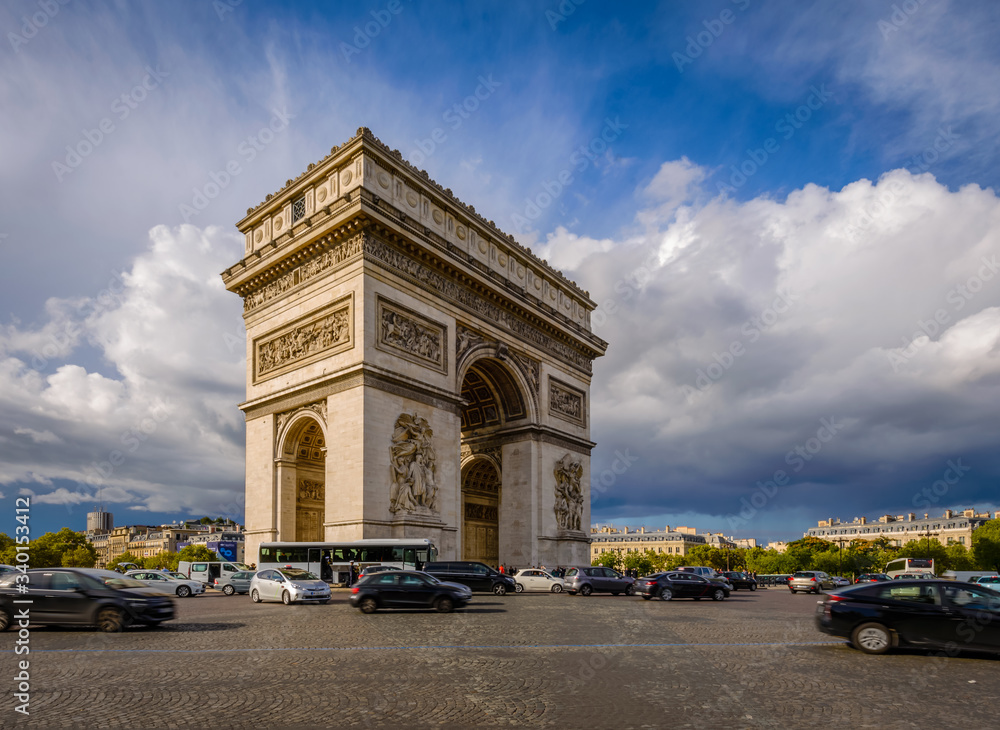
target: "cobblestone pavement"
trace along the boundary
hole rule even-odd
[[[467,609],[448,615],[429,612],[385,611],[365,616],[347,604],[347,591],[337,590],[330,605],[253,604],[247,596],[207,595],[178,601],[179,617],[157,629],[133,628],[119,635],[40,627],[31,631],[31,714],[26,723],[34,727],[186,728],[191,727],[552,727],[641,728],[722,726],[736,728],[858,728],[997,727],[995,698],[1000,695],[1000,660],[974,655],[937,659],[920,652],[901,652],[879,657],[866,656],[813,628],[816,597],[776,589],[735,593],[728,601],[644,601],[637,597],[528,594],[506,596],[478,595]],[[14,632],[1,635],[3,700],[0,728],[26,724],[13,710]]]

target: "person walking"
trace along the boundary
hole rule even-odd
[[[355,562],[351,559],[349,567],[348,580],[347,587],[351,587],[355,580]]]

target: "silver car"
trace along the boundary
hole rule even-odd
[[[265,601],[281,601],[286,605],[299,602],[317,602],[328,603],[332,597],[329,585],[310,572],[296,568],[281,568],[259,570],[250,582],[250,597],[256,604]]]
[[[580,568],[575,567],[567,569],[564,579],[567,592],[572,595],[588,596],[595,592],[609,592],[613,595],[625,594],[626,595],[634,595],[634,578],[622,575],[613,569],[599,566],[585,566]]]
[[[205,584],[185,578],[177,578],[168,573],[154,570],[130,570],[124,576],[140,581],[149,586],[157,588],[168,594],[174,594],[182,598],[190,596],[203,594],[205,590]]]
[[[239,572],[225,575],[215,579],[214,589],[222,591],[225,595],[230,596],[237,594],[244,594],[249,593],[252,580],[255,574],[255,571],[241,571]]]
[[[832,589],[836,587],[835,583],[829,574],[821,571],[798,571],[792,575],[788,582],[788,586],[792,594],[800,591],[809,593],[810,592],[817,594],[824,590]]]

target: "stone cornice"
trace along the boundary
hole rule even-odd
[[[318,162],[310,163],[306,170],[293,180],[287,180],[280,190],[267,196],[264,201],[251,208],[247,208],[247,215],[235,225],[242,232],[252,229],[268,213],[283,210],[294,199],[304,194],[313,182],[366,153],[372,154],[387,168],[404,175],[413,187],[422,189],[444,203],[438,207],[454,209],[476,226],[487,230],[491,236],[502,241],[516,252],[544,270],[591,305],[590,310],[597,306],[589,297],[589,293],[582,289],[543,259],[539,258],[528,248],[518,243],[512,235],[501,230],[497,224],[481,216],[474,207],[459,200],[450,189],[443,187],[432,179],[427,172],[407,162],[399,150],[391,148],[376,136],[366,127],[359,127],[354,136],[344,144],[331,148],[330,153]]]

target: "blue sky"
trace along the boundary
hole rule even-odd
[[[795,537],[818,519],[997,504],[1000,287],[989,262],[998,249],[997,163],[1000,8],[989,2],[641,3],[262,3],[10,2],[0,12],[0,144],[5,195],[0,203],[0,506],[27,490],[34,495],[36,529],[82,525],[96,499],[94,470],[124,447],[124,460],[100,478],[105,502],[120,522],[154,522],[207,513],[241,517],[243,350],[239,299],[223,291],[217,274],[242,255],[233,223],[255,204],[364,126],[588,289],[599,304],[594,328],[611,346],[595,367],[593,521],[684,524],[766,539]],[[241,167],[197,215],[187,208],[231,159]],[[971,466],[940,495],[931,488],[959,457]],[[616,452],[630,454],[633,466],[606,484]],[[265,145],[252,142],[275,119],[280,130]],[[788,484],[768,487],[781,471]]]

